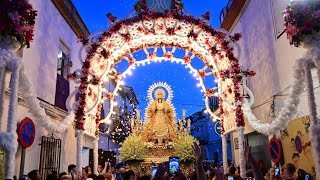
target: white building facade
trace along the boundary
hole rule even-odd
[[[38,13],[35,27],[34,38],[30,48],[24,49],[18,53],[22,60],[25,72],[31,81],[36,94],[47,114],[54,122],[58,123],[62,121],[67,114],[65,103],[66,99],[75,88],[76,84],[72,81],[67,80],[66,75],[81,67],[78,56],[79,50],[82,44],[78,42],[78,37],[83,36],[85,37],[89,35],[89,31],[70,0],[29,0],[33,7]],[[23,99],[19,98],[17,113],[16,119],[18,123],[26,117],[30,118],[34,122],[36,131],[35,139],[31,147],[27,148],[24,153],[24,158],[21,158],[23,152],[20,144],[16,153],[15,172],[15,176],[20,177],[27,174],[32,170],[39,170],[45,180],[45,175],[49,174],[53,171],[60,172],[67,172],[67,168],[69,164],[76,164],[76,134],[73,126],[64,132],[59,134],[51,132],[40,126],[37,120],[28,112],[28,108]],[[6,81],[6,94],[4,104],[4,110],[5,114],[1,120],[1,133],[6,130],[8,106],[9,100],[9,78],[7,74]],[[84,135],[83,146],[89,148],[93,148],[93,138]],[[89,165],[89,160],[84,155],[83,166]]]
[[[258,119],[265,123],[269,123],[277,117],[287,97],[293,82],[293,69],[297,59],[301,58],[306,50],[304,48],[291,46],[284,30],[284,20],[282,16],[282,12],[290,2],[289,0],[241,0],[236,3],[230,0],[227,8],[221,15],[221,26],[232,33],[242,32],[242,37],[239,42],[241,51],[240,62],[244,69],[254,70],[257,74],[248,80],[247,84],[254,94],[255,99],[255,103],[252,108],[254,113]],[[255,132],[246,120],[245,132],[246,139],[253,148],[252,150],[256,160],[263,160],[267,166],[271,166],[270,158],[266,150],[270,137],[264,136]],[[301,96],[301,100],[298,109],[297,117],[301,117],[309,115],[307,96],[305,91]],[[239,150],[234,148],[234,144],[237,139],[237,133],[233,133],[232,139],[233,145],[233,156],[237,164],[239,164]],[[313,72],[314,88],[319,86],[316,72]],[[319,90],[315,89],[316,102],[319,97]],[[280,139],[279,134],[275,135]]]

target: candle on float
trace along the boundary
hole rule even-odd
[[[135,110],[137,114],[137,119],[140,119],[140,110],[135,109],[137,110]]]
[[[186,110],[182,110],[183,116],[184,118],[186,115]]]

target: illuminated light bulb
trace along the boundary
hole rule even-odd
[[[205,92],[202,90],[201,88],[201,92]]]
[[[144,66],[145,66],[145,63],[141,64]]]
[[[202,85],[199,83],[198,82],[197,87],[200,87]]]
[[[111,124],[111,120],[109,118],[106,122],[107,124]],[[107,133],[109,133],[108,131]]]
[[[115,106],[119,103],[116,102],[114,102],[113,105]]]
[[[129,70],[128,75],[132,75],[132,71],[130,71]]]
[[[207,114],[209,112],[206,110],[203,112]]]
[[[120,84],[123,85],[125,84],[124,81],[120,81]]]
[[[198,76],[194,73],[193,76],[194,77]]]
[[[192,74],[192,71],[190,69],[189,73]]]
[[[189,66],[185,66],[186,70],[188,67]]]

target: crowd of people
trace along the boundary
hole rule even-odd
[[[72,164],[68,166],[68,172],[63,172],[58,175],[54,173],[47,176],[45,180],[152,180],[165,180],[169,179],[180,180],[188,180],[186,179],[195,180],[243,180],[240,176],[240,168],[233,165],[233,163],[230,163],[226,174],[224,174],[223,168],[217,164],[205,165],[203,163],[204,154],[202,148],[194,143],[193,150],[196,156],[196,160],[194,165],[190,167],[189,172],[184,174],[180,171],[176,172],[174,176],[169,176],[169,162],[165,162],[158,164],[157,170],[154,176],[148,175],[140,175],[129,169],[126,169],[125,166],[111,166],[112,163],[106,162],[104,167],[99,165],[97,169],[98,174],[94,174],[92,170],[89,166],[82,168],[82,172],[77,173],[77,166]],[[311,180],[316,178],[308,174],[303,169],[296,169],[294,165],[290,163],[284,164],[281,168],[281,170],[275,167],[267,171],[263,163],[255,160],[251,153],[251,147],[247,147],[245,150],[245,155],[247,166],[246,175],[245,179],[258,180]],[[37,170],[33,170],[28,175],[28,180],[40,180],[41,176]]]

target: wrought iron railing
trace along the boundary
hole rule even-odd
[[[61,139],[57,138],[53,135],[51,136],[43,136],[42,135],[40,147],[41,145],[40,160],[39,169],[40,173],[42,176],[42,180],[45,180],[46,176],[53,173],[59,174],[60,169],[61,153]]]
[[[230,9],[231,6],[234,0],[229,0],[226,7],[223,8],[220,13],[220,24],[222,24],[222,21],[223,23],[225,17]]]

